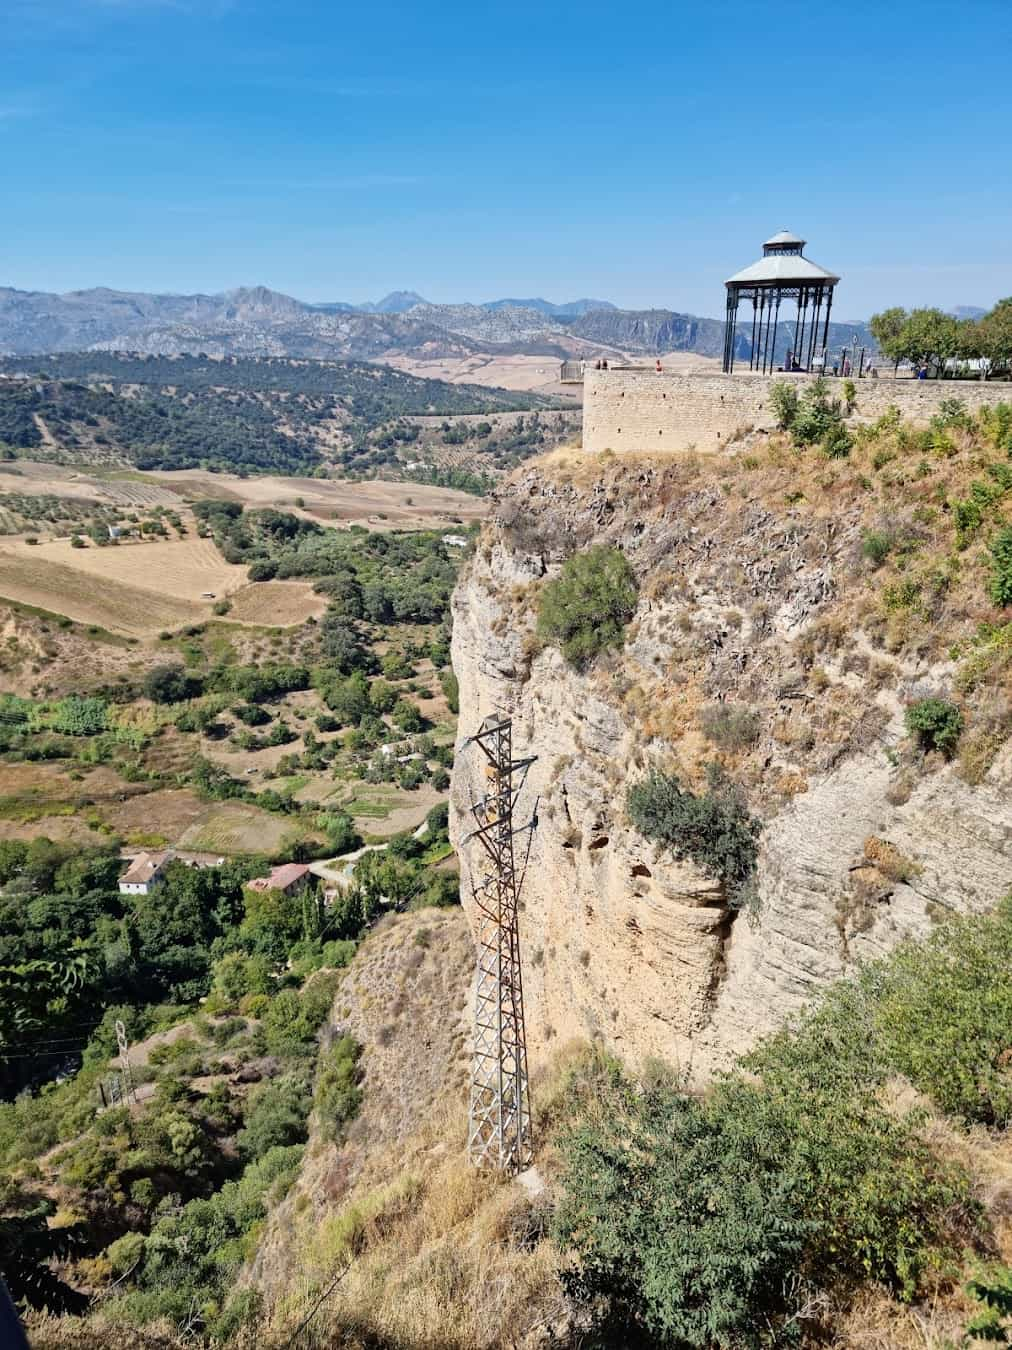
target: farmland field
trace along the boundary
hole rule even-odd
[[[180,847],[230,855],[241,854],[273,854],[278,851],[284,838],[290,833],[301,833],[296,822],[272,815],[251,804],[235,801],[207,804],[199,819],[181,836]]]
[[[366,480],[358,482],[268,475],[243,478],[230,474],[209,474],[201,470],[179,470],[146,475],[151,484],[167,488],[185,499],[212,498],[240,501],[250,508],[274,507],[293,511],[324,521],[348,525],[357,523],[375,528],[415,529],[480,519],[488,512],[486,500],[457,490],[401,481]]]
[[[162,629],[200,621],[210,616],[214,600],[200,598],[205,591],[221,596],[245,584],[246,568],[227,564],[209,540],[188,539],[130,544],[115,548],[72,548],[67,540],[30,546],[22,541],[5,541],[0,549],[0,596],[67,616],[77,622],[102,626],[112,632],[138,637],[152,636]]]
[[[298,581],[270,581],[246,585],[230,595],[231,606],[228,619],[254,625],[288,627],[301,624],[311,617],[318,618],[326,611],[326,598],[315,593],[311,583]]]

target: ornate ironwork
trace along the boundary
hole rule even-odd
[[[533,758],[514,760],[512,756],[512,722],[498,714],[487,719],[466,745],[477,746],[484,756],[485,792],[471,807],[477,826],[464,842],[475,840],[481,844],[480,866],[473,872],[472,891],[478,914],[474,1041],[470,1096],[468,1155],[474,1166],[490,1166],[512,1175],[531,1165],[533,1153],[518,923],[518,902],[524,867],[518,870],[514,850],[514,806]],[[526,829],[534,830],[534,817]]]
[[[739,336],[737,328],[739,306],[743,300],[752,303],[752,327],[748,368],[766,374],[776,370],[776,346],[782,301],[795,301],[796,311],[793,327],[785,325],[791,337],[783,369],[808,372],[815,368],[824,369],[833,294],[839,279],[803,257],[804,242],[785,233],[766,242],[763,247],[763,260],[770,260],[768,267],[762,260],[726,282],[726,311],[723,371],[733,373]],[[775,259],[796,258],[795,276],[775,265]]]

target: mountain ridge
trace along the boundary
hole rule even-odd
[[[537,298],[526,304],[502,299],[481,304],[434,304],[412,291],[392,292],[374,305],[354,306],[338,301],[311,304],[260,284],[211,295],[118,291],[104,286],[59,294],[0,286],[0,353],[15,356],[65,351],[129,351],[147,355],[286,356],[305,358],[381,360],[398,354],[423,359],[462,358],[478,354],[529,355],[559,358],[622,354],[652,356],[674,351],[690,351],[713,359],[723,347],[723,321],[664,309],[620,310],[608,301],[578,300],[559,305]],[[831,348],[857,339],[859,345],[874,346],[865,324],[830,326]],[[740,324],[736,344],[738,357],[748,357],[750,338],[748,325]],[[777,343],[780,355],[789,341],[790,322],[783,324]]]

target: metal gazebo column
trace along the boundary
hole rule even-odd
[[[733,275],[726,281],[728,322],[725,337],[723,369],[728,373],[733,372],[737,314],[741,299],[750,300],[753,306],[752,338],[749,365],[750,370],[768,374],[776,370],[776,344],[778,337],[780,304],[784,300],[794,300],[798,309],[793,342],[792,363],[811,371],[821,323],[823,347],[828,341],[829,316],[833,290],[840,278],[803,256],[805,241],[785,229],[763,243],[763,256],[759,261]]]

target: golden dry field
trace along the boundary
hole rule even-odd
[[[230,594],[231,608],[227,616],[229,620],[260,626],[287,627],[299,625],[310,617],[319,618],[326,610],[327,602],[325,597],[314,592],[312,583],[300,581],[270,581],[248,584]]]
[[[309,478],[265,476],[243,478],[230,474],[211,474],[196,469],[144,474],[151,483],[166,488],[186,500],[212,498],[239,501],[252,508],[272,507],[328,522],[366,525],[375,529],[431,528],[482,519],[488,510],[486,500],[458,490],[408,482],[371,480],[357,482]]]
[[[78,622],[103,627],[111,632],[136,637],[154,636],[159,630],[197,622],[211,616],[214,599],[202,598],[206,592],[220,600],[246,583],[246,568],[226,563],[211,540],[188,538],[177,540],[144,541],[103,548],[73,548],[68,540],[45,541],[33,546],[22,540],[6,539],[0,542],[0,597],[65,615]]]

